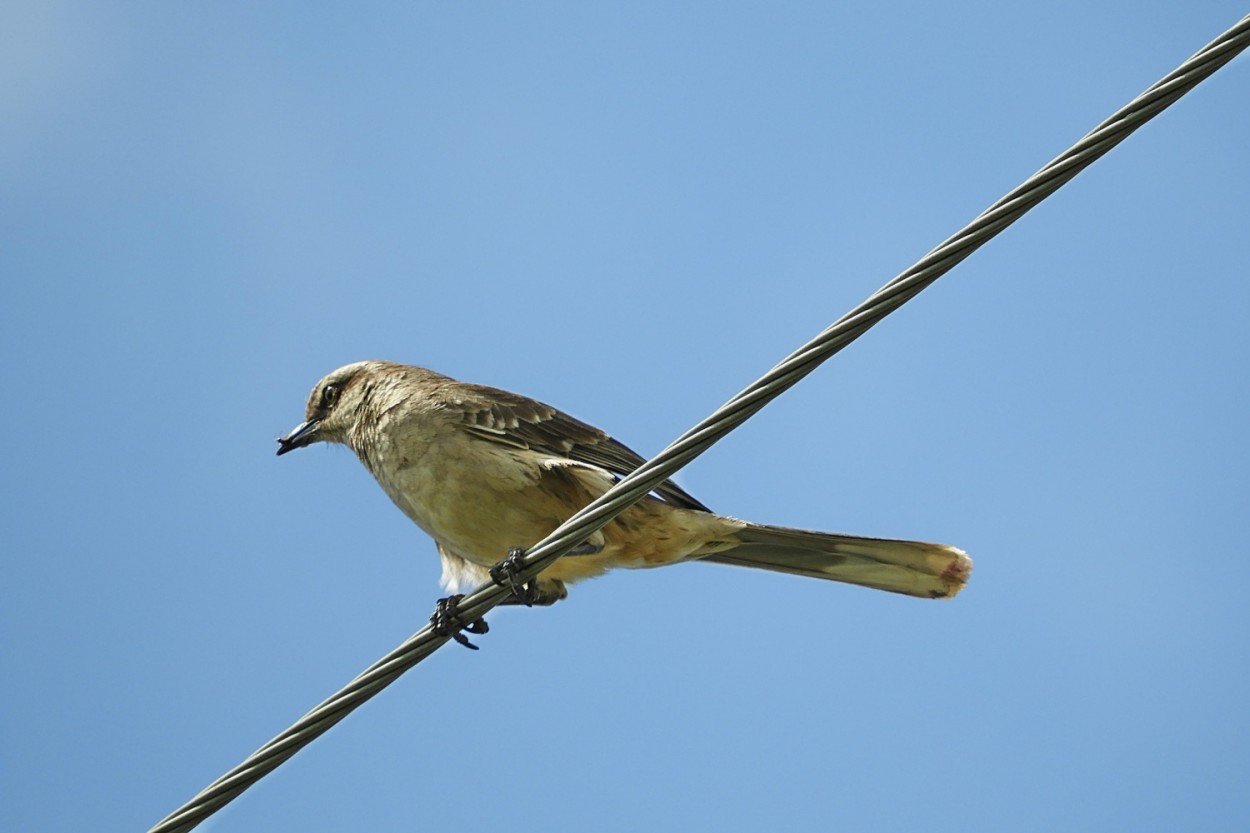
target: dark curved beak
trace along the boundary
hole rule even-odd
[[[316,433],[320,420],[315,418],[303,422],[284,437],[280,437],[277,441],[279,445],[277,452],[279,456],[317,441]]]

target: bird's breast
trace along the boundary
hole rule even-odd
[[[381,486],[399,509],[438,542],[468,560],[485,565],[495,564],[513,547],[527,547],[542,537],[574,510],[539,488],[543,472],[530,451],[452,434],[429,444],[417,455],[400,445],[368,466]]]

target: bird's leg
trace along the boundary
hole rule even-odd
[[[519,574],[523,569],[522,559],[525,554],[525,549],[513,546],[499,563],[489,568],[489,574],[493,582],[501,586],[510,588],[514,598],[501,602],[501,604],[524,604],[531,607],[534,602],[531,597],[538,595],[537,579],[531,581],[528,587],[519,579]]]
[[[465,623],[458,613],[458,603],[464,598],[463,594],[456,594],[437,600],[435,612],[430,618],[430,623],[435,633],[441,636],[449,636],[458,643],[472,650],[478,650],[478,646],[472,644],[462,631],[467,631],[473,634],[485,634],[490,630],[484,619],[478,619],[470,623]]]
[[[501,601],[500,605],[551,606],[567,596],[562,583],[552,580],[548,582],[553,587],[545,589],[535,577],[527,583],[520,581],[519,574],[523,568],[522,560],[526,550],[514,546],[503,560],[489,569],[490,578],[498,585],[509,588],[513,595]],[[568,554],[573,555],[583,555],[598,551],[602,548],[587,544],[583,544]]]

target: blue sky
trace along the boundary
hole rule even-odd
[[[0,14],[0,333],[5,353],[2,632],[4,770],[0,828],[13,831],[144,830],[425,623],[440,588],[433,544],[395,509],[346,449],[320,447],[275,459],[273,438],[299,422],[306,392],[323,373],[358,358],[393,358],[525,393],[564,408],[651,455],[1245,14],[1240,3],[710,4],[8,4]],[[971,586],[954,602],[932,603],[825,583],[701,564],[613,575],[580,586],[553,610],[495,612],[479,653],[446,647],[205,824],[207,830],[489,829],[542,830],[1244,830],[1250,823],[1247,488],[1250,64],[1242,57],[680,474],[683,485],[718,511],[771,523],[956,543],[977,560]]]

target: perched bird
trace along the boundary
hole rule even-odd
[[[341,367],[318,382],[307,401],[305,420],[279,441],[278,455],[317,442],[343,443],[352,449],[397,506],[435,540],[442,561],[444,585],[452,592],[467,592],[492,580],[490,568],[519,548],[530,547],[645,460],[605,433],[546,404],[496,388],[461,382],[427,369],[383,361],[364,361]],[[962,550],[939,544],[843,535],[756,524],[714,513],[672,481],[667,481],[538,575],[537,581],[515,591],[525,603],[550,604],[566,596],[566,584],[619,568],[652,567],[693,560],[758,568],[850,583],[925,598],[946,598],[961,591],[973,565]]]

